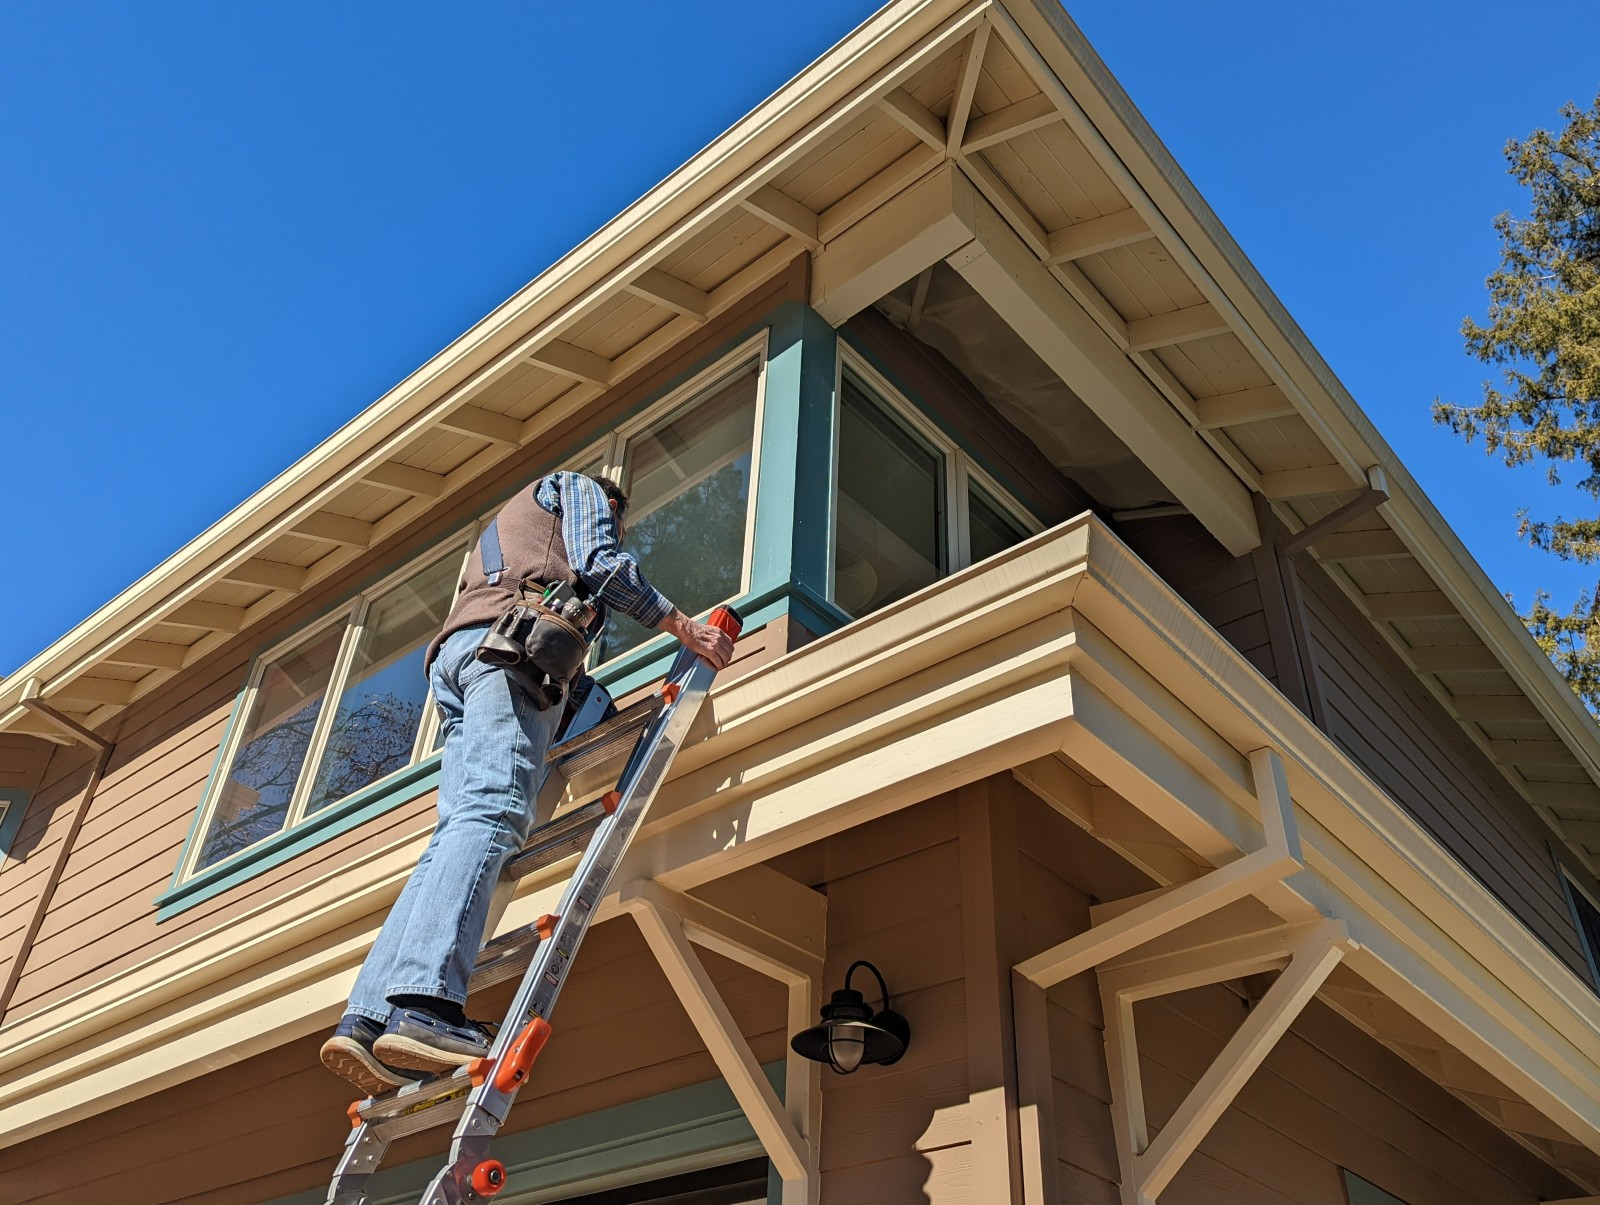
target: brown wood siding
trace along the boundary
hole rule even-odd
[[[1160,1199],[1168,1205],[1347,1205],[1339,1168],[1348,1168],[1413,1205],[1522,1205],[1571,1193],[1563,1178],[1460,1101],[1319,1002],[1314,1002],[1283,1038]],[[1047,994],[1058,1188],[1063,1205],[1118,1205],[1118,1176],[1098,991],[1092,972],[1058,985]],[[1089,876],[1110,874],[1109,852],[1094,860],[1085,835],[1034,799],[1020,814],[1023,924],[1039,951],[1088,927],[1090,898],[1117,898],[1122,889]],[[1165,1122],[1246,1015],[1240,995],[1217,985],[1144,1002],[1135,1009],[1151,1134]]]
[[[160,1205],[181,1200],[220,1205],[247,1205],[326,1184],[349,1128],[344,1112],[353,1090],[318,1064],[317,1051],[324,1035],[319,1033],[0,1153],[0,1202],[11,1205],[99,1200],[125,1205]],[[716,1068],[631,920],[622,918],[594,929],[564,993],[555,1036],[540,1060],[537,1075],[501,1133],[513,1133],[716,1078]],[[701,952],[709,972],[762,1063],[781,1060],[786,1039],[784,991],[777,983],[708,952]],[[442,1154],[448,1132],[442,1130],[406,1138],[391,1149],[387,1167]],[[514,985],[508,984],[473,1002],[473,1012],[503,1013]]]
[[[1268,610],[1253,557],[1233,557],[1191,515],[1125,521],[1116,525],[1116,534],[1264,675],[1283,688],[1278,661],[1270,631]]]
[[[425,831],[432,822],[433,794],[421,797],[157,925],[154,899],[168,887],[252,656],[307,623],[363,585],[465,523],[526,482],[549,455],[618,420],[783,301],[805,298],[805,264],[798,260],[787,273],[616,390],[604,409],[574,419],[485,479],[472,495],[416,523],[304,598],[266,629],[241,636],[124,713],[111,735],[115,752],[74,845],[3,1022],[34,1013],[114,973],[222,925],[301,883],[353,862],[381,843]],[[63,747],[52,758],[17,838],[27,857],[0,876],[0,977],[8,972],[42,884],[67,829],[93,759],[77,747]],[[786,652],[789,636],[781,623],[742,640],[736,674]]]
[[[1324,702],[1328,735],[1556,954],[1587,980],[1587,967],[1545,832],[1529,806],[1514,796],[1498,768],[1474,745],[1318,565],[1304,562],[1299,571],[1313,653]]]

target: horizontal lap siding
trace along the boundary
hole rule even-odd
[[[0,1201],[15,1205],[101,1200],[127,1205],[155,1205],[187,1196],[213,1204],[257,1202],[326,1184],[349,1127],[344,1114],[353,1090],[317,1063],[320,1033],[0,1153]],[[553,1038],[502,1133],[513,1133],[717,1078],[715,1066],[631,920],[622,917],[593,930],[564,992]],[[708,952],[701,952],[708,970],[760,1061],[767,1064],[784,1057],[785,993],[777,983]],[[448,1131],[439,1130],[399,1141],[386,1159],[387,1167],[442,1155]],[[514,985],[508,984],[474,1001],[472,1012],[503,1013]]]
[[[1340,1169],[1348,1168],[1415,1205],[1524,1205],[1566,1193],[1565,1181],[1471,1109],[1319,1002],[1312,1002],[1159,1199],[1167,1205],[1346,1205]],[[1046,997],[1052,1074],[1057,1188],[1061,1205],[1119,1205],[1119,1184],[1097,979],[1087,972],[1050,989]],[[1112,861],[1108,850],[1096,864],[1086,851],[1091,840],[1035,800],[1020,818],[1023,924],[1038,951],[1085,930],[1092,898],[1117,899],[1135,886],[1101,881]],[[1136,1025],[1152,1135],[1156,1134],[1247,1014],[1238,994],[1218,985],[1137,1004]]]
[[[829,992],[842,984],[845,971],[856,958],[871,960],[885,975],[894,1009],[906,1017],[914,1036],[901,1061],[851,1076],[823,1075],[822,1199],[844,1205],[879,1205],[884,1202],[925,1201],[932,1205],[960,1205],[977,1199],[969,1144],[966,1010],[960,877],[961,861],[952,796],[940,796],[827,841],[825,853],[828,905],[828,946],[824,984]],[[858,972],[852,985],[875,1001],[876,982]]]
[[[1278,668],[1269,635],[1266,607],[1252,556],[1233,557],[1191,516],[1175,516],[1123,522],[1116,526],[1117,534],[1224,638],[1268,678],[1279,683]]]
[[[1328,735],[1536,935],[1585,979],[1588,970],[1544,833],[1529,806],[1513,796],[1499,769],[1471,743],[1453,720],[1318,567],[1301,568],[1309,629],[1325,706]]]
[[[1341,1168],[1347,1168],[1412,1205],[1522,1205],[1567,1191],[1564,1181],[1503,1133],[1318,1002],[1313,1002],[1250,1079],[1161,1199],[1174,1205],[1213,1205],[1241,1201],[1291,1205],[1346,1205]],[[1152,1135],[1158,1131],[1247,1015],[1237,994],[1217,985],[1137,1004],[1141,1064]]]
[[[5,1019],[15,1020],[66,998],[122,970],[222,925],[360,857],[381,844],[425,832],[432,823],[433,796],[425,795],[158,925],[153,901],[169,884],[252,657],[269,644],[298,629],[380,573],[397,565],[524,483],[544,457],[610,420],[592,414],[551,434],[548,441],[501,468],[472,495],[392,538],[297,604],[269,629],[236,640],[132,707],[109,734],[118,744],[70,855]],[[0,975],[5,975],[74,812],[93,759],[75,746],[54,754],[18,838],[28,858],[0,872]],[[617,392],[608,410],[619,415],[688,370],[782,301],[805,296],[802,263]],[[785,651],[789,634],[781,623],[744,640],[734,672],[747,671]],[[7,759],[9,746],[0,743],[0,759]]]

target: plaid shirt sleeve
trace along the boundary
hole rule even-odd
[[[645,579],[635,558],[619,550],[615,520],[603,489],[591,479],[577,472],[561,471],[544,478],[535,497],[540,505],[561,518],[563,539],[571,566],[581,582],[600,601],[628,615],[647,628],[654,628],[675,609],[673,605]]]

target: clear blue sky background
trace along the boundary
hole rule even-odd
[[[0,455],[10,520],[0,527],[0,671],[10,671],[243,500],[762,99],[872,11],[870,0],[559,6],[540,3],[140,4],[58,1],[0,6]],[[1483,278],[1497,261],[1491,216],[1523,202],[1499,155],[1506,139],[1555,122],[1560,103],[1596,95],[1600,5],[1574,0],[1522,10],[1513,30],[1499,2],[1272,4],[1234,0],[1084,0],[1069,9],[1238,240],[1497,582],[1523,604],[1540,585],[1565,602],[1594,575],[1516,546],[1515,510],[1577,513],[1583,502],[1545,487],[1538,469],[1513,474],[1429,422],[1432,398],[1474,399],[1486,371],[1462,353],[1458,324],[1484,307]]]

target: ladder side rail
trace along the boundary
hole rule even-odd
[[[666,689],[676,686],[675,696],[645,728],[624,769],[615,808],[600,827],[563,894],[549,939],[541,941],[487,1061],[497,1070],[513,1045],[536,1019],[548,1022],[570,967],[594,914],[715,677],[715,670],[689,650],[681,648],[668,675]],[[423,1194],[422,1205],[457,1205],[481,1199],[470,1186],[473,1169],[488,1159],[490,1143],[509,1111],[522,1081],[503,1089],[494,1070],[490,1070],[473,1089],[454,1133],[447,1162]]]

